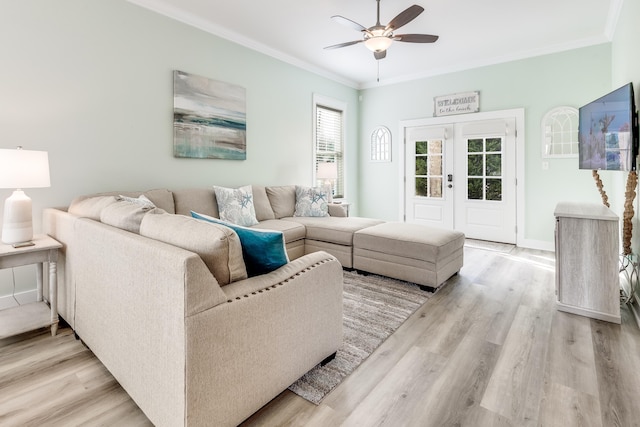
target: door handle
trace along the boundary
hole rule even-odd
[[[447,177],[447,182],[451,182],[453,181],[453,177],[452,174],[448,174]]]

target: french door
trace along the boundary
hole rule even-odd
[[[515,118],[501,118],[497,119],[411,127],[405,128],[405,174],[404,179],[405,221],[435,226],[462,231],[470,238],[516,244],[516,163]]]
[[[446,126],[431,126],[408,128],[406,134],[406,159],[405,163],[407,174],[405,178],[406,222],[437,226],[450,229],[454,229],[453,204],[453,194],[450,190],[453,166],[452,145],[453,125]]]

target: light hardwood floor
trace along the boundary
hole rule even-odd
[[[561,312],[555,310],[553,253],[515,249],[508,253],[468,247],[465,251],[465,267],[412,316],[317,407],[287,390],[245,422],[243,426],[482,426],[640,426],[640,332],[628,310],[624,307],[622,326]],[[0,341],[0,426],[94,425],[141,426],[151,424],[94,356],[79,342],[68,328],[64,328],[53,339],[46,330],[41,330]]]

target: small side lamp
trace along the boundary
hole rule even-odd
[[[320,180],[325,180],[325,185],[329,186],[330,193],[333,195],[332,181],[336,180],[338,177],[338,172],[337,163],[333,162],[318,162],[317,165],[316,178]]]
[[[19,146],[17,149],[0,149],[0,188],[12,188],[16,191],[4,202],[4,216],[2,230],[2,242],[16,246],[31,241],[33,237],[32,212],[32,201],[21,189],[26,188],[35,188],[50,187],[48,152],[42,151],[24,150]]]

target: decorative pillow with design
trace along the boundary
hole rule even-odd
[[[328,216],[328,205],[329,195],[327,189],[322,187],[310,187],[296,186],[296,201],[294,217],[324,217]]]
[[[224,221],[243,226],[250,226],[258,223],[256,218],[255,209],[253,201],[252,187],[250,185],[234,189],[214,186],[218,207],[220,219]]]
[[[122,200],[141,206],[146,207],[152,207],[150,208],[156,207],[154,203],[148,198],[144,195],[140,195],[138,198],[125,196],[123,195],[119,195],[119,199]]]
[[[273,271],[289,262],[285,246],[284,235],[281,231],[277,231],[249,228],[222,221],[219,219],[191,211],[192,217],[209,222],[226,226],[235,231],[239,237],[242,247],[243,256],[248,276],[251,277],[267,273]]]

